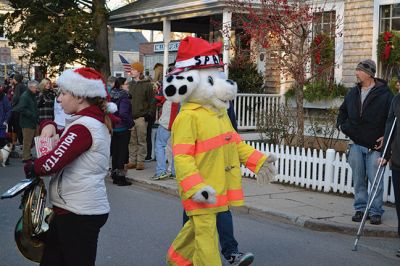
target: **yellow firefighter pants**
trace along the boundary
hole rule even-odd
[[[196,215],[188,217],[189,219],[181,230],[169,249],[167,256],[167,265],[176,266],[187,266],[191,265],[198,266],[218,266],[222,265],[218,246],[218,238],[216,224],[216,213],[212,214]]]

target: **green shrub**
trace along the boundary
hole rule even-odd
[[[229,63],[229,78],[237,83],[238,87],[238,93],[263,93],[263,76],[259,73],[257,69],[257,65],[251,62],[248,58],[237,56]]]
[[[331,83],[324,81],[318,80],[305,86],[304,93],[304,99],[310,102],[321,100],[330,100],[335,98],[345,96],[349,90],[345,86],[341,84]],[[292,86],[292,88],[288,90],[284,95],[289,98],[295,96],[294,90]]]

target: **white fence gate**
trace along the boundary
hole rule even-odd
[[[276,181],[283,183],[287,183],[301,187],[319,191],[328,192],[354,194],[352,179],[352,170],[347,162],[345,154],[341,154],[332,149],[328,149],[325,153],[321,150],[290,147],[282,145],[270,145],[263,143],[250,141],[246,143],[267,154],[271,152],[278,156],[278,160],[275,165],[279,171],[276,177]],[[391,170],[387,166],[384,175],[384,189],[383,198],[384,202],[395,202],[394,198],[393,187],[391,181]],[[256,177],[251,171],[242,166],[242,172],[244,176]]]

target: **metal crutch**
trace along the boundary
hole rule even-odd
[[[357,245],[360,238],[365,225],[366,219],[370,208],[379,188],[379,185],[383,177],[384,172],[385,168],[383,167],[382,166],[382,161],[380,161],[374,180],[371,187],[371,192],[372,196],[369,200],[360,225],[357,233],[355,242],[352,251],[357,251]],[[387,148],[390,142],[391,137],[394,130],[395,125],[396,125],[397,118],[396,116],[394,120],[389,134],[382,156],[383,159],[386,153],[387,149]],[[378,178],[378,182],[376,182],[377,180]]]

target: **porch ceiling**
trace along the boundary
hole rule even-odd
[[[205,33],[209,32],[209,17],[215,15],[222,14],[223,9],[227,7],[226,1],[216,0],[175,0],[163,1],[139,0],[137,1],[122,7],[111,12],[109,18],[109,25],[113,27],[136,29],[155,30],[162,30],[163,22],[164,19],[171,20],[171,32],[188,32]]]

